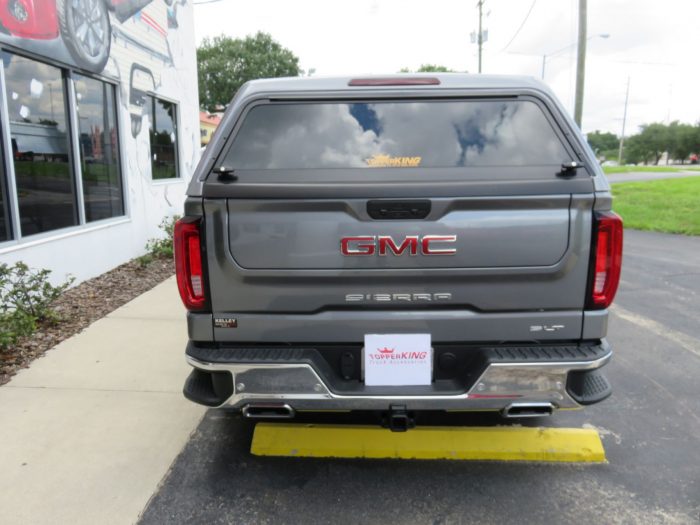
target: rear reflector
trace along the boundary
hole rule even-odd
[[[433,77],[408,77],[404,78],[400,77],[393,77],[389,78],[362,78],[349,80],[348,86],[392,86],[415,85],[440,85],[440,79]]]
[[[588,307],[594,309],[603,309],[608,307],[613,301],[619,284],[622,260],[623,234],[623,226],[622,219],[613,212],[595,212],[593,247],[594,252],[593,273],[591,281]]]
[[[176,222],[174,233],[174,250],[177,282],[180,295],[185,307],[190,310],[200,310],[205,307],[206,301],[201,254],[200,229],[200,218],[184,217]]]

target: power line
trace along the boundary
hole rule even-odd
[[[533,0],[533,1],[529,9],[522,22],[518,28],[513,36],[505,47],[500,51],[502,52],[506,50],[512,43],[518,35],[526,23],[537,1],[538,0]]]
[[[660,62],[640,61],[632,60],[614,60],[613,63],[629,64],[640,65],[665,66],[675,66],[678,65],[674,63]]]
[[[193,2],[191,3],[196,6],[197,5],[207,4],[216,3],[224,0],[199,0],[201,1]]]

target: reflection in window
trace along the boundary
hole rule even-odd
[[[178,177],[178,170],[177,133],[176,124],[177,120],[175,104],[163,101],[149,96],[151,105],[150,122],[150,138],[152,162],[152,179],[165,179]]]
[[[39,233],[78,224],[77,209],[70,166],[70,152],[63,79],[61,69],[5,52],[2,54],[5,69],[6,97],[9,113],[10,131],[19,207],[21,232],[23,236]]]
[[[539,106],[529,101],[495,100],[466,100],[462,101],[425,101],[358,103],[322,103],[318,104],[286,103],[259,105],[250,110],[224,162],[228,167],[244,169],[303,169],[326,168],[408,167],[449,168],[485,166],[528,166],[559,165],[568,159],[568,154]]]
[[[107,83],[75,75],[76,101],[78,116],[79,143],[85,211],[85,218],[87,222],[124,215],[122,186],[120,172],[114,87]]]
[[[6,173],[2,147],[0,147],[0,242],[11,239],[12,235],[11,232],[9,212],[9,207],[7,201],[7,192],[6,188],[7,180],[5,176]],[[0,144],[4,144],[3,139],[2,129],[0,129]]]

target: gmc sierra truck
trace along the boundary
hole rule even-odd
[[[527,77],[446,74],[357,78],[292,78],[251,81],[239,89],[199,164],[188,189],[184,217],[175,225],[176,279],[187,312],[189,339],[185,357],[193,369],[184,386],[185,397],[203,405],[237,410],[249,418],[291,418],[302,411],[369,411],[383,413],[391,430],[405,430],[419,411],[498,411],[505,417],[541,416],[598,402],[610,395],[611,386],[600,370],[612,357],[606,337],[608,312],[619,282],[622,253],[622,221],[611,210],[611,189],[585,139],[546,85]]]

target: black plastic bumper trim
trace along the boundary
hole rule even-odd
[[[192,401],[206,406],[213,407],[219,406],[227,400],[233,393],[233,382],[231,374],[227,372],[208,372],[197,369],[193,369],[186,381],[183,389],[183,393],[186,398]]]
[[[573,371],[568,374],[567,385],[567,391],[572,398],[578,403],[582,405],[590,405],[600,402],[609,397],[612,393],[612,388],[610,383],[604,374],[598,369],[593,370],[577,371]]]

